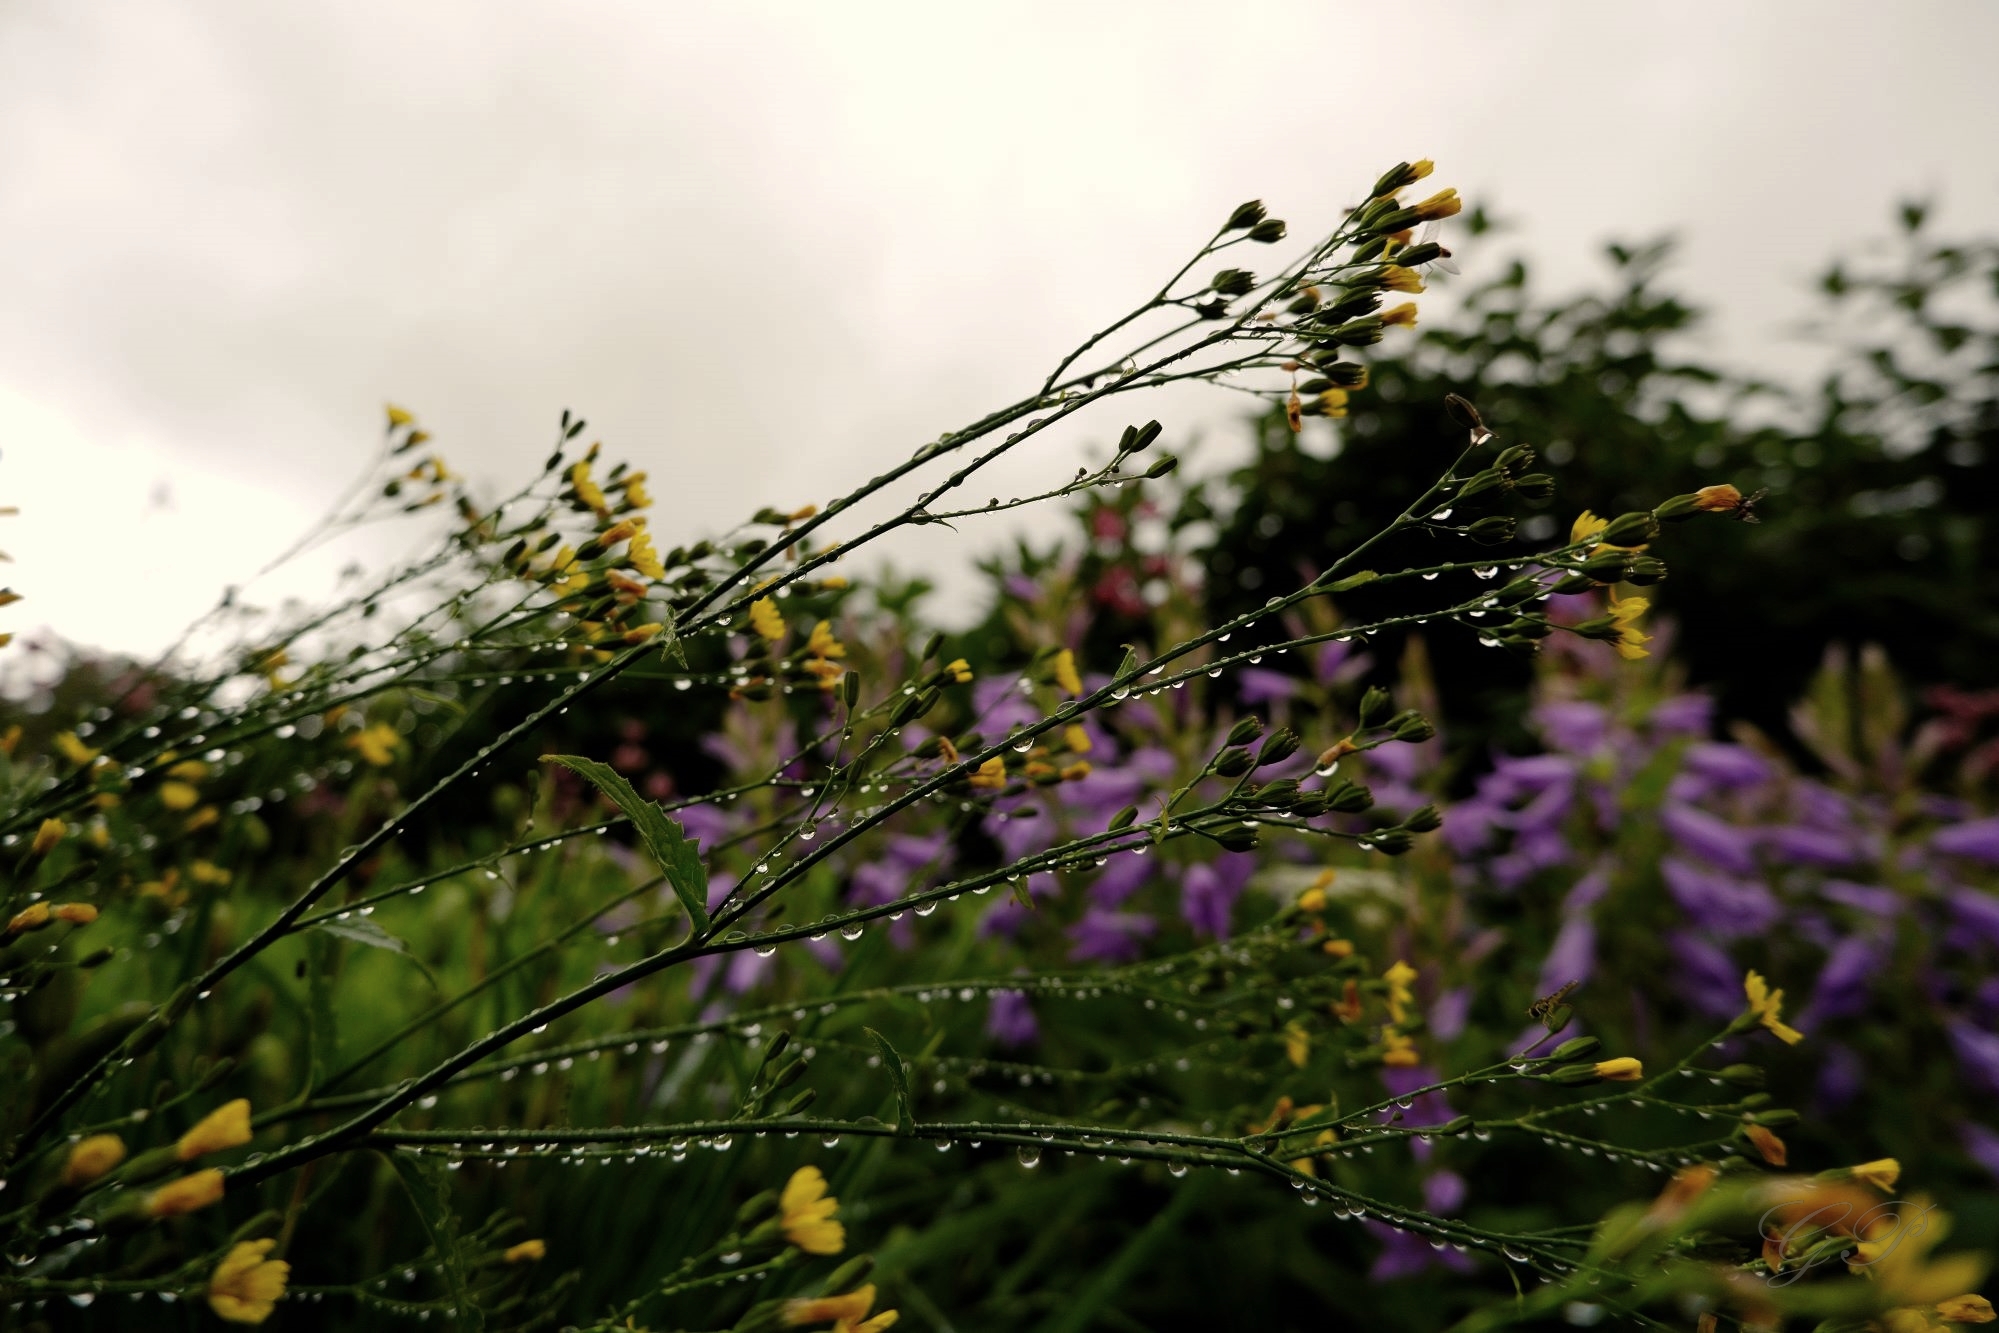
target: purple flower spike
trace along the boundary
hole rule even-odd
[[[1116,912],[1093,907],[1070,929],[1071,946],[1070,957],[1076,961],[1090,961],[1116,965],[1134,961],[1142,951],[1142,942],[1156,931],[1157,923],[1152,916],[1139,913]]]
[[[998,1044],[1009,1047],[1020,1047],[1034,1042],[1038,1037],[1038,1024],[1030,1002],[1025,992],[1018,990],[999,990],[991,993],[985,1030]]]
[[[1182,914],[1198,934],[1214,938],[1225,938],[1229,935],[1233,907],[1255,867],[1254,858],[1246,855],[1227,855],[1212,863],[1203,863],[1188,868],[1182,879]]]
[[[1931,849],[1943,854],[1963,857],[1990,865],[1999,865],[1999,816],[1968,822],[1938,831],[1930,840]]]
[[[1781,906],[1763,884],[1703,870],[1678,858],[1668,857],[1660,863],[1661,875],[1676,902],[1696,924],[1710,933],[1727,938],[1757,933],[1769,929],[1781,915]]]
[[[1756,867],[1750,833],[1704,811],[1685,806],[1669,806],[1661,810],[1659,817],[1661,827],[1680,847],[1693,852],[1718,868],[1741,875],[1752,873]]]

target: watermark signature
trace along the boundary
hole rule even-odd
[[[1771,1268],[1765,1280],[1772,1287],[1791,1284],[1813,1268],[1836,1260],[1856,1270],[1882,1262],[1904,1243],[1926,1234],[1935,1205],[1894,1200],[1870,1204],[1834,1194],[1826,1197],[1792,1201],[1772,1207],[1763,1216],[1758,1227],[1764,1239],[1764,1255]]]

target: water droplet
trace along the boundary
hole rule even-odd
[[[859,938],[863,932],[863,926],[857,922],[841,926],[838,931],[842,938],[851,941]]]
[[[1040,1149],[1029,1146],[1023,1146],[1018,1149],[1017,1158],[1022,1166],[1030,1169],[1038,1166],[1041,1159]]]
[[[767,944],[755,946],[753,951],[757,957],[766,958],[773,956],[777,950],[775,944]]]
[[[1450,508],[1444,508],[1434,512],[1430,517],[1435,521],[1443,521],[1449,519],[1454,511]]]
[[[1434,571],[1423,573],[1420,577],[1425,581],[1435,581],[1439,576],[1439,572]]]

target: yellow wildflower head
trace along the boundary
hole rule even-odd
[[[835,1219],[839,1201],[827,1192],[827,1183],[817,1166],[804,1166],[795,1171],[780,1195],[781,1226],[788,1241],[806,1253],[821,1255],[836,1255],[844,1249],[845,1238],[843,1225]]]
[[[1392,1028],[1383,1030],[1384,1064],[1393,1067],[1413,1067],[1420,1063],[1421,1058],[1411,1039]]]
[[[843,658],[846,654],[846,647],[834,635],[829,621],[821,620],[816,623],[809,636],[804,650],[808,656],[827,658]]]
[[[659,622],[649,622],[636,626],[625,631],[622,636],[623,642],[632,645],[642,644],[657,636],[664,626]]]
[[[42,928],[49,924],[52,919],[52,906],[45,902],[37,902],[13,915],[8,921],[5,933],[10,935],[24,933]]]
[[[1413,206],[1416,221],[1439,220],[1457,215],[1463,207],[1455,188],[1447,188]]]
[[[394,404],[386,404],[385,409],[389,429],[393,429],[410,425],[414,422],[414,417],[409,411]]]
[[[1787,1147],[1783,1140],[1767,1127],[1751,1123],[1744,1127],[1745,1136],[1763,1159],[1770,1165],[1780,1167],[1787,1165],[1788,1157]]]
[[[1078,696],[1084,691],[1071,650],[1065,648],[1058,651],[1053,658],[1052,667],[1053,679],[1059,688],[1073,696]]]
[[[1732,513],[1742,507],[1743,497],[1739,489],[1731,484],[1719,484],[1699,488],[1694,494],[1694,508],[1704,512]]]
[[[182,1161],[247,1143],[251,1139],[250,1101],[239,1098],[226,1103],[205,1117],[179,1139],[176,1145],[176,1157]]]
[[[1070,724],[1063,729],[1064,744],[1073,753],[1082,754],[1091,753],[1093,744],[1086,729],[1078,724]]]
[[[1762,1026],[1766,1027],[1787,1044],[1797,1044],[1804,1034],[1780,1021],[1784,991],[1770,989],[1761,975],[1751,969],[1745,976],[1744,988],[1750,1012],[1758,1017]]]
[[[1991,1303],[1981,1295],[1975,1294],[1960,1295],[1938,1302],[1935,1308],[1938,1317],[1946,1322],[1959,1324],[1990,1323],[1999,1317]]]
[[[219,1201],[224,1193],[224,1174],[218,1169],[210,1168],[197,1171],[160,1187],[146,1196],[143,1209],[146,1216],[157,1219],[187,1214],[209,1206]]]
[[[1384,974],[1383,979],[1388,989],[1387,1000],[1393,1022],[1400,1024],[1404,1022],[1406,1007],[1414,1002],[1411,984],[1418,976],[1418,971],[1402,960],[1398,960]]]
[[[1411,163],[1405,175],[1408,183],[1412,183],[1427,178],[1434,170],[1434,160],[1424,158]]]
[[[1077,781],[1089,776],[1092,771],[1092,765],[1086,760],[1078,760],[1062,767],[1059,772],[1060,778],[1065,781]]]
[[[1597,1076],[1608,1081],[1633,1082],[1642,1080],[1644,1076],[1642,1061],[1632,1057],[1618,1057],[1597,1063],[1593,1067]]]
[[[607,511],[609,507],[602,489],[590,476],[591,466],[587,459],[573,464],[568,473],[571,486],[579,503],[601,513]]]
[[[1404,326],[1414,328],[1417,323],[1417,307],[1412,303],[1404,302],[1382,312],[1380,317],[1384,327]]]
[[[349,736],[345,743],[361,755],[364,761],[376,767],[386,767],[393,763],[403,744],[402,738],[394,727],[386,723],[375,723]]]
[[[190,783],[198,783],[207,779],[210,772],[209,765],[199,759],[188,759],[175,763],[168,769],[167,776],[173,779]]]
[[[1311,1046],[1310,1034],[1303,1024],[1294,1020],[1286,1026],[1284,1033],[1285,1050],[1288,1061],[1295,1067],[1302,1068],[1309,1062]]]
[[[757,599],[751,605],[749,613],[752,627],[757,634],[768,641],[776,642],[785,636],[785,623],[772,598],[766,596]]]
[[[63,903],[55,906],[52,910],[53,916],[57,919],[76,926],[88,925],[98,918],[99,910],[95,905],[83,903]]]
[[[956,658],[944,668],[945,673],[953,683],[961,684],[970,682],[973,678],[973,672],[965,658]]]
[[[1377,282],[1383,290],[1417,294],[1425,290],[1421,275],[1416,270],[1394,264],[1384,265]]]
[[[1573,523],[1569,539],[1571,545],[1579,544],[1605,531],[1609,525],[1608,520],[1599,517],[1589,510],[1583,510]]]
[[[64,758],[73,764],[86,765],[98,757],[100,751],[83,743],[73,731],[63,731],[54,736],[54,745]]]
[[[127,1154],[126,1146],[116,1134],[99,1134],[86,1137],[72,1145],[61,1174],[61,1183],[66,1187],[79,1188],[100,1178],[120,1164]]]
[[[978,789],[995,790],[1003,789],[1006,785],[1006,773],[1003,761],[998,755],[985,760],[969,779],[970,786]]]
[[[1886,1193],[1893,1190],[1898,1181],[1901,1168],[1898,1159],[1886,1158],[1865,1163],[1849,1168],[1847,1174],[1853,1179],[1859,1180]]]
[[[158,790],[159,799],[168,810],[181,811],[193,808],[200,801],[200,794],[197,788],[188,783],[175,780],[170,780],[161,784]]]
[[[37,856],[46,854],[61,842],[67,831],[67,825],[60,818],[46,818],[40,824],[31,844],[30,853]]]
[[[204,859],[196,859],[190,864],[189,871],[190,876],[195,882],[207,885],[220,886],[229,884],[233,876],[230,871]],[[174,877],[177,872],[171,868],[165,873],[169,877]],[[171,878],[167,886],[171,888]]]
[[[510,1264],[541,1261],[546,1255],[546,1242],[539,1238],[533,1238],[515,1244],[504,1251],[502,1257],[503,1262]]]
[[[788,1300],[782,1308],[782,1319],[787,1326],[798,1326],[834,1320],[839,1328],[856,1328],[855,1322],[865,1317],[872,1306],[876,1290],[871,1283],[849,1292],[837,1295]]]
[[[287,1287],[290,1270],[288,1262],[267,1258],[276,1243],[267,1238],[236,1243],[214,1270],[208,1287],[208,1301],[215,1314],[225,1321],[248,1324],[260,1324],[268,1318]]]
[[[647,533],[641,530],[633,536],[627,545],[626,562],[647,578],[656,580],[665,578],[665,570]]]

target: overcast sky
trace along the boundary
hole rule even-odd
[[[1834,251],[1883,234],[1893,200],[1934,195],[1946,225],[1989,227],[1998,215],[1999,7],[1989,3],[1374,4],[1318,3],[788,4],[251,3],[10,1],[0,12],[0,498],[25,511],[0,527],[21,602],[0,620],[119,650],[150,649],[271,555],[351,476],[377,440],[384,399],[414,407],[458,469],[499,488],[538,464],[562,407],[583,411],[610,451],[651,469],[665,542],[726,524],[758,504],[803,505],[1023,391],[1079,336],[1152,290],[1237,202],[1260,195],[1299,232],[1324,230],[1385,165],[1429,155],[1446,183],[1522,224],[1492,249],[1526,246],[1558,286],[1583,281],[1604,238],[1683,234],[1680,286],[1716,309],[1713,346],[1759,357],[1803,307],[1800,285]],[[1175,399],[1168,427],[1225,441],[1241,400]]]

